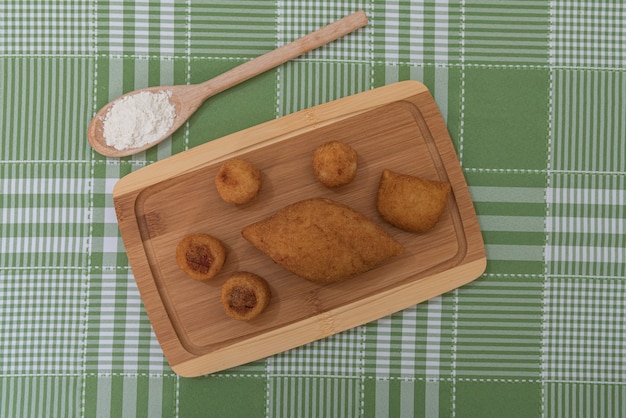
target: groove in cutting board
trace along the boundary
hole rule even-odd
[[[114,198],[120,229],[142,298],[156,334],[172,368],[181,375],[205,374],[254,360],[324,337],[378,318],[453,289],[478,277],[485,268],[484,246],[468,190],[448,133],[430,93],[421,83],[402,82],[312,108],[219,139],[151,165],[125,177],[115,187]],[[404,254],[371,271],[344,282],[327,285],[316,285],[293,275],[267,258],[241,237],[242,227],[269,216],[290,203],[312,197],[326,197],[348,205],[374,220],[405,247]],[[453,190],[442,218],[433,231],[421,235],[404,232],[385,223],[376,212],[375,197],[382,168],[436,180],[450,181]],[[247,270],[265,277],[272,288],[272,301],[267,311],[251,322],[234,321],[226,316],[219,301],[220,287],[229,275],[237,270]],[[183,237],[193,232],[206,232],[222,240],[228,251],[226,265],[214,280],[201,284],[188,277],[175,264],[175,247]],[[330,140],[348,142],[359,154],[359,168],[354,182],[336,190],[327,189],[314,178],[311,167],[312,154],[317,145]],[[263,172],[263,186],[256,199],[240,208],[221,201],[214,187],[214,177],[222,161],[240,155],[255,165]]]

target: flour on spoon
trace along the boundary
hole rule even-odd
[[[162,91],[155,93],[144,91],[118,100],[111,106],[103,120],[103,134],[107,144],[118,150],[122,150],[141,147],[156,141],[165,135],[173,125],[176,115],[175,106],[169,101],[172,91]]]

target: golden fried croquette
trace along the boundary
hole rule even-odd
[[[242,230],[243,237],[274,261],[296,275],[316,283],[324,284],[344,280],[369,270],[404,251],[403,247],[376,224],[360,213],[345,205],[327,199],[315,198],[298,202],[287,206],[268,218],[248,226]]]
[[[256,317],[264,311],[270,303],[271,293],[268,283],[261,277],[255,274],[247,272],[236,272],[223,285],[221,291],[221,303],[227,315],[236,320],[250,320]]]
[[[345,143],[337,141],[330,141],[319,146],[314,153],[312,163],[314,173],[316,178],[324,185],[330,188],[342,186],[351,183],[355,177],[357,169],[357,153],[351,146]]]
[[[234,158],[224,162],[221,166],[215,178],[215,183],[218,193],[224,201],[234,204],[243,204],[248,202],[254,198],[259,192],[261,185],[261,171],[249,162],[239,158]]]
[[[377,195],[377,208],[381,216],[389,223],[401,229],[411,232],[426,232],[435,226],[444,210],[451,187],[449,183],[423,179],[414,176],[396,173],[386,169],[382,172]]]
[[[223,265],[226,257],[226,251],[221,241],[207,234],[197,233],[188,236],[179,242],[176,249],[176,261],[180,268],[192,278],[203,281],[211,279],[219,272]]]

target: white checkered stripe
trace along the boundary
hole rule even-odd
[[[1,343],[0,374],[75,374],[82,370],[85,298],[84,289],[86,274],[78,269],[54,269],[22,270],[0,269],[0,339]]]
[[[358,63],[329,63],[317,62],[295,62],[287,63],[280,71],[280,90],[294,92],[288,95],[282,95],[277,100],[277,114],[285,115],[313,106],[331,101],[369,89],[371,85],[370,80],[370,65]],[[327,86],[322,90],[320,86]]]
[[[84,266],[88,260],[90,211],[88,201],[91,183],[88,177],[89,165],[80,163],[72,164],[54,164],[5,163],[0,165],[0,187],[3,193],[3,204],[0,208],[1,221],[0,228],[0,267],[63,267]]]
[[[98,53],[115,56],[126,55],[141,57],[151,56],[170,57],[187,53],[189,46],[189,25],[188,2],[177,2],[173,0],[151,1],[123,2],[112,0],[98,0],[95,25],[97,29],[96,47]]]
[[[626,378],[626,338],[623,319],[626,315],[626,284],[623,280],[615,279],[604,280],[581,278],[552,278],[547,281],[544,312],[545,323],[544,327],[544,380],[553,381],[617,382],[623,382]]]
[[[395,0],[386,2],[380,6],[380,10],[376,9],[376,18],[380,20],[380,25],[384,25],[384,30],[376,31],[374,35],[374,49],[376,57],[381,56],[387,61],[395,62],[422,61],[429,46],[425,46],[424,34],[427,29],[425,22],[427,13],[422,2],[416,2]],[[441,23],[444,27],[447,23],[442,19]],[[448,6],[441,6],[442,11]]]
[[[553,170],[600,172],[626,172],[626,161],[624,147],[626,140],[626,109],[623,105],[626,88],[626,73],[614,71],[597,71],[555,70],[554,77],[553,101],[554,105],[552,130],[553,144],[551,156]]]
[[[361,328],[354,328],[332,336],[285,352],[274,356],[268,364],[268,375],[285,376],[305,376],[348,377],[360,375],[363,344],[362,332]]]
[[[552,1],[552,38],[553,64],[559,66],[574,66],[600,68],[623,68],[626,63],[626,4],[621,0],[574,0],[572,1]]]
[[[111,270],[107,269],[100,273],[93,272],[91,276],[86,341],[86,370],[98,373],[132,372],[163,373],[168,368],[160,346],[154,335],[148,318],[143,307],[135,281],[131,273],[122,269]]]
[[[278,46],[281,46],[335,21],[360,9],[366,10],[366,4],[359,0],[352,0],[342,3],[341,8],[336,4],[327,3],[305,2],[289,0],[280,2],[277,19],[278,33]],[[347,36],[308,53],[302,59],[312,60],[327,59],[335,59],[343,61],[361,61],[369,59],[370,54],[369,49],[368,34],[370,29],[364,28]]]
[[[310,52],[280,67],[278,76],[277,115],[282,116],[313,106],[371,89],[371,73],[370,28],[366,27]],[[301,2],[285,1],[280,4],[277,17],[278,38],[276,43],[281,46],[348,15],[360,9],[368,11],[366,5],[359,1],[352,1],[339,7],[329,4],[314,4],[310,2]],[[341,62],[331,62],[336,59]]]
[[[94,201],[92,221],[93,237],[91,243],[92,265],[97,267],[114,268],[119,267],[128,268],[128,261],[124,245],[120,234],[114,207],[112,194],[114,186],[121,177],[146,165],[141,162],[122,162],[115,160],[105,160],[95,164],[93,170],[93,197]]]
[[[92,38],[90,30],[91,24],[90,11],[87,2],[80,0],[66,0],[62,2],[55,1],[27,0],[3,0],[0,4],[0,54],[13,55],[88,55],[91,51]]]
[[[554,174],[551,186],[547,191],[548,202],[551,206],[551,213],[547,220],[547,229],[549,240],[545,254],[549,274],[597,277],[626,277],[626,267],[624,259],[626,252],[626,180],[623,175],[577,174]]]
[[[451,363],[451,346],[453,313],[452,298],[439,296],[432,299],[422,304],[408,308],[402,311],[380,319],[367,325],[365,360],[366,373],[382,377],[411,378],[416,375],[424,375],[429,378],[436,379],[442,376],[449,376]]]
[[[322,378],[295,376],[291,377],[273,377],[268,377],[269,387],[267,398],[268,403],[265,416],[277,418],[317,418],[322,417],[345,418],[353,418],[361,415],[360,408],[362,400],[362,388],[360,379],[348,378]]]

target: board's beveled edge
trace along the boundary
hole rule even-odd
[[[475,280],[484,272],[486,265],[486,258],[482,257],[450,269],[388,290],[350,304],[347,304],[319,315],[229,346],[205,356],[200,356],[171,366],[173,371],[183,377],[194,377],[213,373],[267,357],[364,324],[415,305],[431,298],[450,291]],[[317,327],[319,334],[313,337],[301,332],[302,328]],[[447,284],[443,292],[437,282],[443,282]],[[355,316],[355,311],[368,313],[364,316]],[[331,321],[334,327],[331,333],[327,325]]]
[[[182,173],[194,170],[201,166],[240,152],[246,152],[246,148],[262,145],[270,139],[280,136],[278,143],[302,131],[293,131],[293,126],[305,125],[306,129],[316,129],[320,124],[329,120],[329,115],[342,109],[341,117],[345,118],[393,102],[406,99],[428,91],[423,84],[415,81],[407,81],[383,87],[310,108],[227,136],[181,153],[141,169],[122,178],[115,186],[113,192],[114,201],[139,195],[146,187]],[[135,277],[156,335],[173,370],[183,376],[195,376],[214,372],[255,360],[313,341],[373,320],[390,313],[395,312],[427,299],[433,296],[414,301],[403,307],[396,307],[382,315],[377,314],[348,326],[338,328],[333,332],[328,332],[329,327],[324,327],[319,336],[311,339],[302,339],[294,345],[284,344],[267,350],[266,354],[261,355],[258,346],[254,347],[254,355],[244,361],[245,356],[240,354],[234,355],[239,359],[228,364],[227,356],[233,354],[241,346],[246,346],[247,340],[242,343],[237,343],[218,351],[202,355],[196,355],[186,350],[178,338],[172,324],[164,330],[162,325],[155,326],[157,315],[162,321],[163,315],[158,308],[146,303],[146,295],[158,294],[145,271],[145,266],[141,266]],[[223,365],[216,369],[196,370],[195,374],[188,374],[187,365],[205,365],[214,359]],[[295,324],[295,327],[312,326],[324,317],[344,310],[337,309]],[[128,232],[132,225],[120,223],[120,229],[125,243],[132,232]],[[376,98],[375,102],[364,105],[359,99],[364,95]],[[278,124],[290,120],[291,126],[284,129]],[[134,271],[140,263],[130,261]],[[281,329],[268,333],[268,335],[280,334]],[[264,341],[265,335],[251,339]],[[186,162],[183,168],[177,167],[180,161]],[[450,290],[465,284],[460,283],[453,286]],[[364,299],[376,302],[377,297]],[[344,106],[350,102],[355,106]],[[172,357],[177,357],[178,361],[174,361]],[[262,135],[255,135],[260,130]]]
[[[139,191],[148,186],[185,172],[192,171],[210,161],[262,144],[273,138],[286,136],[287,138],[297,134],[295,128],[301,132],[307,129],[316,129],[320,123],[332,121],[338,112],[342,114],[339,118],[344,118],[396,101],[405,99],[428,91],[424,84],[417,81],[410,80],[396,83],[352,95],[306,109],[233,133],[171,156],[165,159],[151,164],[121,178],[115,185],[113,191],[113,196],[126,194],[133,191]],[[182,162],[185,161],[184,168],[177,167]]]

